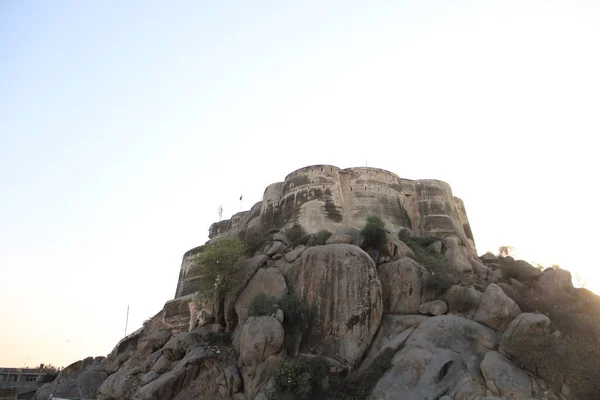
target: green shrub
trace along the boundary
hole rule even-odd
[[[438,296],[442,294],[453,285],[457,284],[460,280],[461,274],[444,256],[436,251],[426,248],[431,244],[441,239],[437,237],[418,238],[410,236],[406,230],[401,230],[398,235],[399,239],[413,250],[414,255],[408,255],[421,265],[425,267],[429,273],[425,276],[424,285],[425,289],[435,292]]]
[[[288,294],[281,300],[280,305],[281,308],[284,313],[284,318],[283,327],[286,334],[285,347],[289,354],[294,354],[301,343],[303,334],[307,332],[309,328],[310,313],[310,309],[307,303],[301,298],[293,294]]]
[[[204,246],[204,251],[194,256],[194,265],[200,273],[201,277],[201,283],[204,290],[227,290],[231,286],[238,262],[242,259],[245,254],[246,248],[245,244],[237,237],[230,237],[216,240]]]
[[[307,399],[321,392],[321,382],[328,372],[328,365],[323,357],[307,358],[302,357],[282,360],[281,360],[277,366],[273,375],[276,391],[281,394],[290,394],[296,396],[301,399]]]
[[[370,216],[366,218],[367,221],[365,227],[361,230],[361,234],[362,234],[365,240],[365,245],[374,249],[378,249],[385,244],[386,238],[385,225],[381,218],[377,216]]]
[[[328,239],[332,236],[332,233],[327,230],[322,230],[312,236],[311,240],[311,244],[314,245],[324,245]]]
[[[299,223],[295,223],[292,227],[285,231],[285,234],[289,240],[295,243],[297,242],[305,236],[306,236],[306,232]]]
[[[275,298],[267,296],[263,291],[252,298],[249,305],[248,314],[250,316],[267,316],[272,314],[273,306],[278,302]]]
[[[246,247],[246,254],[251,258],[255,253],[257,251],[265,244],[265,240],[264,236],[257,234],[248,234],[245,230],[239,234],[240,240],[245,243]]]
[[[436,272],[431,272],[426,275],[424,281],[424,288],[427,290],[432,291],[438,295],[442,294],[447,290],[454,285],[458,284],[458,280],[452,273],[445,271],[438,271]]]
[[[284,297],[280,303],[281,308],[284,313],[284,321],[283,325],[286,330],[290,332],[301,331],[305,330],[308,326],[310,314],[310,310],[306,302],[298,296],[293,294],[289,294]]]

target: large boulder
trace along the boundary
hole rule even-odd
[[[336,231],[327,239],[326,244],[351,244],[359,247],[364,243],[364,239],[361,233],[358,229],[352,228],[343,228]]]
[[[480,257],[481,260],[485,263],[496,263],[500,261],[499,257],[490,252],[487,252],[481,256]]]
[[[382,290],[383,312],[387,314],[412,314],[418,312],[421,301],[423,277],[427,272],[420,264],[410,258],[403,258],[393,262],[380,265],[377,269],[381,283]]]
[[[469,260],[469,253],[465,246],[461,246],[461,239],[456,236],[451,235],[443,239],[443,253],[446,259],[452,263],[458,270],[464,273],[472,272],[472,266]]]
[[[79,398],[91,398],[95,396],[99,388],[109,375],[105,370],[103,360],[106,358],[102,357],[93,358],[90,357],[73,363],[61,371],[54,381],[47,385],[42,386],[37,392],[36,399],[47,399],[50,394],[56,397]]]
[[[474,316],[481,302],[482,297],[482,293],[472,287],[466,287],[454,285],[440,298],[448,304],[449,313],[460,313],[465,314],[470,317]]]
[[[268,296],[280,301],[287,294],[288,290],[287,285],[283,276],[279,270],[275,268],[262,268],[257,271],[235,303],[235,309],[238,316],[238,323],[242,326],[248,317],[250,303],[254,297],[263,292]]]
[[[95,361],[92,365],[80,374],[77,379],[77,385],[80,399],[81,398],[87,399],[96,396],[98,390],[101,385],[108,376],[108,375],[103,369],[99,361]]]
[[[557,298],[562,297],[572,292],[574,288],[572,281],[572,277],[569,271],[561,269],[548,269],[542,273],[536,286],[536,291],[548,298]]]
[[[152,333],[147,336],[142,338],[138,341],[137,348],[140,351],[147,351],[151,353],[163,347],[167,343],[171,336],[170,330],[164,329]]]
[[[177,335],[172,338],[163,346],[162,350],[162,355],[166,358],[171,361],[176,361],[182,359],[185,355],[187,350],[191,347],[201,342],[201,338],[199,334],[194,332],[184,332]]]
[[[487,280],[492,274],[492,269],[471,255],[469,258],[469,262],[470,262],[474,273],[476,274],[485,280]]]
[[[362,362],[358,371],[359,374],[368,369],[373,361],[387,348],[398,349],[408,338],[419,324],[430,317],[419,315],[394,315],[384,314],[381,321],[380,326],[366,356]]]
[[[479,400],[485,395],[485,388],[479,380],[474,378],[470,374],[466,374],[462,378],[449,393],[450,397],[454,400],[472,400],[476,399]]]
[[[467,371],[465,364],[457,352],[443,348],[426,349],[414,347],[407,347],[398,352],[392,360],[392,368],[382,376],[373,390],[369,399],[374,400],[387,400],[398,399],[409,400],[438,399],[454,387]]]
[[[108,398],[121,399],[131,399],[139,386],[140,381],[138,377],[131,375],[125,370],[120,370],[107,378],[98,389],[98,393]]]
[[[512,320],[521,313],[519,306],[509,297],[505,293],[498,285],[491,283],[486,289],[484,293],[479,307],[475,315],[475,321],[487,326],[497,331],[505,331]]]
[[[302,253],[306,248],[306,246],[301,244],[289,252],[284,254],[285,261],[290,262],[290,263],[295,261]]]
[[[386,239],[384,244],[381,250],[383,251],[384,255],[391,258],[391,260],[395,260],[406,257],[410,256],[414,256],[414,252],[412,249],[399,239],[397,235],[386,231]]]
[[[513,398],[517,399],[530,397],[532,393],[532,383],[531,379],[527,373],[519,368],[501,354],[492,350],[486,354],[481,364],[481,370],[486,382],[487,387],[496,395],[502,396],[506,398]]]
[[[281,323],[274,318],[267,316],[253,317],[248,318],[241,331],[240,344],[240,360],[242,364],[253,366],[257,365],[270,356],[277,353],[282,349],[285,335]]]
[[[311,352],[318,352],[352,367],[356,365],[366,352],[379,326],[382,314],[382,299],[381,284],[373,261],[366,252],[356,246],[345,244],[335,244],[308,248],[289,271],[286,277],[293,291],[314,309],[309,322],[310,328],[308,335],[303,343]]]
[[[266,249],[265,254],[266,256],[271,257],[275,255],[280,254],[284,252],[287,246],[283,242],[277,241],[275,241]]]
[[[171,371],[163,374],[149,383],[140,387],[133,398],[141,400],[179,400],[195,398],[199,392],[208,397],[228,397],[242,390],[242,380],[235,363],[235,355],[232,349],[219,349],[212,346],[197,346],[189,350],[185,357],[178,362]]]
[[[520,281],[535,281],[542,275],[542,271],[523,260],[516,260],[509,256],[510,257],[505,257],[500,260],[502,276],[506,278],[512,278],[516,279]]]
[[[522,313],[515,318],[509,325],[502,337],[499,347],[499,351],[503,354],[512,357],[517,356],[528,347],[532,347],[535,340],[545,340],[545,336],[550,334],[551,321],[548,317],[542,314],[534,313]],[[531,343],[531,346],[527,346],[527,343]]]
[[[479,364],[487,352],[494,349],[497,343],[497,336],[495,331],[471,320],[457,315],[443,315],[441,316],[431,317],[421,322],[405,343],[405,347],[416,347],[426,349],[442,348],[451,350],[459,354],[472,376],[479,377]]]
[[[266,385],[277,367],[279,359],[276,355],[271,355],[259,364],[255,365],[242,366],[243,387],[245,395],[247,399],[255,399],[258,394],[264,391]]]
[[[227,292],[224,297],[223,306],[223,318],[225,321],[228,331],[233,331],[238,323],[238,319],[235,306],[239,296],[241,295],[248,283],[254,276],[258,269],[263,267],[267,261],[268,257],[264,255],[259,255],[242,261],[237,269],[233,285]],[[220,322],[219,318],[216,322]]]
[[[434,300],[422,304],[419,308],[419,313],[429,315],[437,316],[446,314],[448,307],[447,303],[441,300]]]

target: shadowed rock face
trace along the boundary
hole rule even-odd
[[[334,244],[309,248],[302,255],[300,261],[289,271],[287,279],[293,282],[295,294],[304,299],[313,310],[309,323],[310,327],[308,334],[302,341],[312,352],[317,349],[319,353],[337,360],[351,367],[358,363],[366,352],[379,326],[382,315],[381,284],[372,259],[362,250],[355,246],[344,244]]]

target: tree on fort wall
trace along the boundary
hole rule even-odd
[[[369,248],[373,249],[377,249],[384,245],[386,240],[386,236],[385,225],[381,218],[377,216],[370,216],[366,218],[366,223],[365,227],[361,230],[361,234],[362,234],[365,240],[365,245]]]
[[[225,291],[230,289],[237,265],[245,255],[246,247],[244,243],[237,237],[229,237],[216,240],[206,245],[203,252],[196,254],[193,261],[194,267],[199,273],[201,280],[202,289],[209,291]]]

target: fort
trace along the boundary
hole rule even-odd
[[[587,290],[574,288],[569,271],[551,268],[542,271],[524,261],[488,253],[478,258],[463,202],[452,194],[449,184],[438,180],[409,180],[376,168],[341,169],[326,164],[302,168],[266,188],[262,200],[247,211],[210,226],[211,241],[234,236],[246,242],[247,249],[225,246],[223,253],[208,250],[208,245],[195,247],[183,255],[175,297],[140,328],[121,340],[107,357],[89,357],[65,367],[54,381],[38,388],[35,399],[111,399],[168,400],[218,398],[234,400],[257,400],[271,398],[302,398],[310,391],[309,397],[367,399],[474,399],[589,400],[598,398],[598,343],[593,339],[600,336],[599,298]],[[371,244],[360,231],[372,214],[385,221],[383,240]],[[227,275],[227,286],[215,287],[218,277],[206,275],[208,265]],[[11,370],[6,395],[21,398],[13,386],[18,380]],[[302,390],[286,385],[296,380],[316,382]],[[544,369],[562,359],[569,368]],[[332,236],[316,234],[327,228]],[[38,379],[34,376],[27,376],[25,382]],[[195,257],[205,251],[205,260]],[[306,234],[293,226],[300,224]]]
[[[263,200],[255,204],[250,210],[234,214],[230,219],[214,223],[209,228],[210,240],[220,237],[238,235],[246,238],[261,237],[274,230],[285,230],[298,223],[308,233],[315,233],[321,230],[333,232],[346,228],[361,229],[369,215],[378,215],[385,223],[386,229],[395,233],[404,228],[410,229],[415,235],[424,237],[431,236],[445,237],[451,235],[457,236],[470,255],[476,256],[476,248],[463,201],[453,195],[450,185],[440,180],[416,180],[404,179],[393,173],[382,169],[368,167],[342,168],[330,165],[312,165],[297,170],[287,175],[283,182],[272,183],[264,191]],[[197,247],[184,254],[175,298],[197,291],[197,277],[189,274],[191,264],[190,257],[202,249]]]

